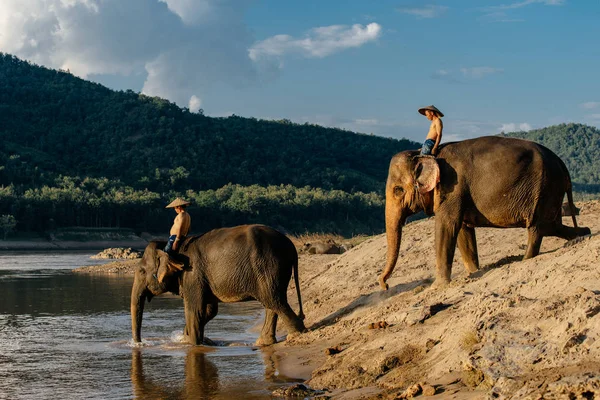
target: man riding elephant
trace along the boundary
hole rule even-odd
[[[181,271],[184,265],[183,263],[175,259],[176,252],[178,251],[181,244],[188,234],[191,226],[191,218],[185,208],[191,203],[181,198],[177,198],[164,208],[174,208],[177,214],[177,215],[170,230],[170,235],[167,243],[163,251],[169,255],[169,268],[157,277],[158,281],[162,282],[166,275],[169,275],[176,271]]]
[[[526,228],[528,232],[528,244],[524,259],[538,256],[543,237],[555,236],[568,240],[591,233],[589,228],[577,226],[576,217],[572,215],[573,227],[562,224],[561,207],[565,193],[570,209],[574,212],[571,178],[564,162],[548,148],[533,142],[514,138],[494,137],[481,137],[473,139],[450,143],[441,146],[436,157],[421,156],[418,151],[405,151],[397,154],[391,159],[386,186],[386,207],[385,212],[387,243],[387,259],[385,268],[378,279],[383,290],[388,288],[387,281],[390,277],[398,259],[403,225],[409,216],[422,211],[435,217],[436,285],[450,283],[455,247],[459,247],[467,272],[472,273],[480,269],[475,232],[475,227]]]

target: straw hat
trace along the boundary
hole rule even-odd
[[[179,197],[177,198],[165,207],[166,208],[174,208],[180,206],[186,206],[191,204],[191,203]]]
[[[444,117],[444,114],[438,109],[433,105],[430,105],[419,109],[418,112],[423,115],[425,115],[425,111],[428,110],[429,110],[433,111],[437,113],[439,117]]]

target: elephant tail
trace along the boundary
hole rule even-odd
[[[573,202],[572,187],[571,183],[569,178],[569,185],[567,191],[567,197],[572,218],[573,223],[575,228],[579,228],[578,227],[576,219],[576,208]]]
[[[298,298],[299,308],[299,312],[298,317],[302,320],[306,319],[305,318],[303,311],[301,295],[299,283],[298,266],[298,259],[296,256],[293,266],[294,281]]]
[[[570,175],[568,170],[566,166],[559,156],[559,160],[564,171],[566,175],[567,182],[566,189],[567,198],[569,206],[571,213],[573,224],[575,228],[579,228],[576,220],[576,208],[573,201],[572,187],[572,183]]]

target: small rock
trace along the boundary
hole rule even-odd
[[[318,396],[324,394],[325,392],[320,390],[316,390],[311,388],[307,385],[301,383],[283,388],[279,388],[272,392],[272,395],[276,397],[300,397],[302,398]],[[326,397],[319,397],[322,398],[328,398]]]
[[[108,248],[99,253],[89,258],[94,259],[136,259],[141,258],[142,254],[141,252],[134,250],[130,248]]]
[[[334,355],[339,353],[343,351],[342,347],[338,345],[339,346],[327,348],[325,351],[325,354],[331,356],[329,355]]]
[[[433,396],[436,394],[436,390],[433,386],[422,383],[420,384],[421,388],[423,397],[424,396]]]
[[[571,336],[564,345],[562,350],[564,354],[568,353],[573,348],[579,345],[585,341],[587,337],[585,332],[581,332],[583,333],[578,333]]]
[[[375,322],[369,324],[368,328],[371,329],[386,329],[389,325],[384,319],[383,321]]]
[[[426,341],[425,348],[426,346],[426,351],[429,351],[439,343],[439,340],[429,339]]]
[[[421,385],[417,383],[407,388],[397,399],[407,399],[412,398],[420,394],[422,391]]]

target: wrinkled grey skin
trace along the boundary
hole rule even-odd
[[[386,266],[379,279],[382,289],[387,289],[386,281],[390,276],[398,259],[402,230],[407,217],[423,210],[429,215],[435,213],[436,285],[444,284],[450,281],[453,257],[457,244],[468,272],[475,272],[480,268],[474,227],[496,227],[500,228],[521,227],[528,229],[528,246],[524,259],[538,256],[543,236],[555,236],[569,240],[590,233],[589,228],[578,228],[574,214],[571,180],[567,168],[560,158],[548,149],[534,142],[518,139],[498,137],[482,137],[443,145],[439,151],[437,157],[419,157],[417,151],[407,151],[396,154],[391,160],[386,187],[386,209],[387,259]],[[574,227],[562,225],[561,206],[566,192],[572,215]]]
[[[182,272],[168,273],[160,284],[156,277],[167,266],[168,255],[161,250],[166,242],[151,242],[147,247],[135,275],[131,296],[132,337],[135,342],[141,342],[141,326],[145,300],[169,291],[177,294],[181,292],[184,301],[185,323],[185,334],[190,344],[199,345],[203,342],[205,325],[217,314],[219,302],[235,302],[257,300],[266,308],[266,318],[257,345],[268,345],[276,342],[275,333],[278,316],[282,318],[289,333],[305,331],[298,279],[298,257],[295,247],[286,236],[269,227],[261,225],[245,225],[236,227],[217,229],[200,236],[187,238],[181,245],[179,252],[181,258],[186,259],[187,266]],[[301,314],[295,315],[287,301],[287,289],[293,271]]]

